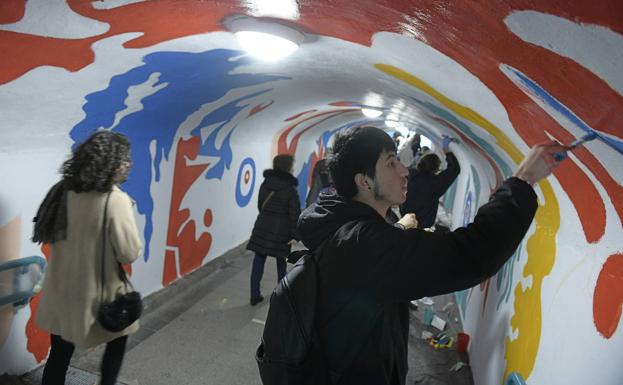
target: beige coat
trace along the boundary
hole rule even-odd
[[[96,319],[97,310],[100,303],[103,213],[107,194],[96,192],[75,193],[71,191],[68,194],[67,209],[68,220],[67,239],[52,244],[52,256],[46,271],[41,300],[37,312],[36,322],[41,328],[59,336],[81,348],[92,347],[112,340],[120,336],[130,334],[138,330],[138,321],[121,332],[115,333],[107,331],[100,326]],[[105,267],[104,301],[112,301],[118,293],[130,291],[119,277],[117,261],[126,264],[131,263],[138,258],[142,251],[142,244],[135,221],[131,200],[128,195],[115,186],[110,196],[108,208]]]

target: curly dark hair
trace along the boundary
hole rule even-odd
[[[131,162],[130,153],[131,148],[129,140],[122,134],[105,130],[96,132],[74,150],[71,157],[62,164],[61,171],[67,189],[78,193],[91,191],[106,192],[111,191],[113,185],[122,181],[124,176],[118,174],[123,162]]]

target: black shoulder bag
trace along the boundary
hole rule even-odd
[[[117,260],[118,271],[120,279],[125,283],[126,287],[130,286],[133,290],[125,294],[118,295],[114,301],[108,303],[104,303],[103,296],[105,278],[106,231],[107,211],[110,194],[109,192],[105,204],[103,224],[102,229],[103,239],[101,267],[100,305],[98,310],[97,319],[103,328],[112,332],[120,332],[135,322],[141,316],[143,307],[140,293],[134,290],[119,262]]]

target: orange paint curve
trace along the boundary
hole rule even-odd
[[[595,326],[599,333],[607,339],[611,338],[615,332],[621,320],[623,305],[623,254],[614,254],[609,257],[604,264],[597,280],[593,298],[593,314]]]

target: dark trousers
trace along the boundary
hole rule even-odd
[[[261,295],[260,288],[260,283],[263,275],[265,263],[268,256],[257,254],[256,252],[253,262],[251,276],[251,298],[257,298]],[[278,282],[285,276],[286,272],[287,263],[285,258],[275,258],[277,266],[278,278]]]
[[[63,340],[60,336],[51,334],[51,350],[43,372],[42,385],[61,385],[65,384],[65,378],[68,367],[75,348],[73,344],[67,341]],[[107,343],[101,366],[101,385],[114,385],[120,370],[125,351],[127,336],[122,336]]]

